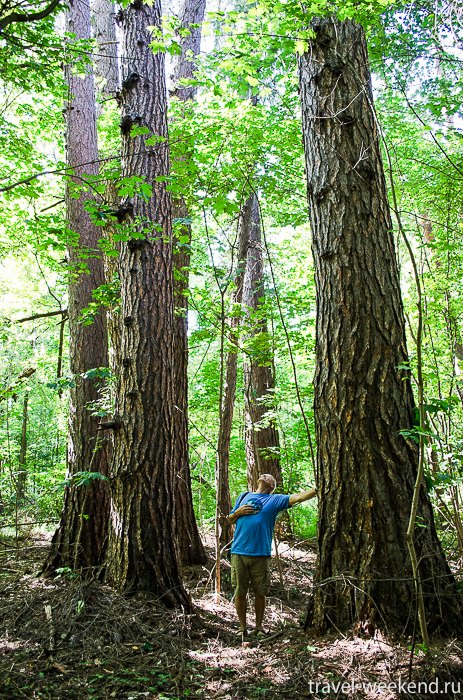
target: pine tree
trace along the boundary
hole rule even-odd
[[[330,17],[313,21],[314,39],[299,61],[299,81],[317,297],[317,345],[314,401],[317,442],[317,484],[319,499],[319,556],[315,580],[313,620],[318,631],[331,626],[342,629],[358,622],[400,632],[413,626],[415,591],[406,535],[418,465],[417,445],[399,433],[413,428],[414,403],[409,374],[401,368],[408,364],[403,310],[387,193],[385,184],[364,31],[359,24]],[[436,533],[430,499],[424,484],[421,488],[415,537],[430,629],[461,630],[460,600]]]
[[[160,27],[161,9],[159,0],[148,6],[137,0],[122,11],[123,48],[122,53],[122,178],[140,178],[143,183],[141,193],[126,197],[119,211],[119,218],[126,221],[131,238],[122,244],[119,265],[123,327],[121,348],[122,370],[118,385],[113,426],[115,436],[111,473],[111,512],[106,562],[106,579],[119,589],[154,591],[166,605],[190,607],[190,601],[182,585],[175,534],[174,489],[174,369],[173,365],[174,311],[171,201],[165,184],[169,171],[169,158],[164,53],[152,51],[150,27]],[[133,126],[149,132],[132,136]]]
[[[181,558],[184,565],[204,564],[208,559],[199,534],[193,507],[189,456],[188,393],[188,299],[187,295],[190,263],[191,226],[188,222],[190,215],[187,204],[183,196],[177,196],[173,202],[173,220],[181,222],[174,243],[176,248],[174,259],[175,273],[174,277],[175,309],[174,343],[175,397],[175,496],[177,515],[177,535]],[[174,86],[171,95],[183,103],[183,119],[187,118],[191,103],[195,100],[196,88],[191,85],[185,86],[180,81],[192,80],[196,66],[195,58],[199,55],[201,42],[201,25],[204,18],[205,0],[184,0],[179,12],[181,29],[190,31],[178,37],[182,52],[176,56],[173,73]],[[184,164],[189,160],[188,146],[179,158]]]
[[[98,418],[92,415],[88,407],[99,398],[101,379],[97,376],[86,378],[81,376],[92,369],[108,367],[107,325],[103,310],[96,314],[92,325],[85,325],[80,322],[81,311],[93,303],[92,291],[104,283],[104,262],[98,243],[101,233],[93,222],[87,209],[87,202],[94,200],[92,186],[99,174],[97,135],[93,71],[90,65],[86,65],[84,78],[74,72],[72,62],[73,53],[69,51],[69,59],[64,69],[68,92],[64,111],[66,127],[66,161],[71,173],[66,189],[66,215],[67,227],[73,239],[68,249],[68,262],[70,270],[68,311],[69,316],[70,370],[74,377],[70,393],[67,467],[70,478],[78,472],[97,472],[106,477],[109,469],[109,444],[98,432]],[[96,477],[86,486],[78,485],[75,479],[67,489],[59,526],[53,538],[51,552],[45,564],[45,570],[55,570],[59,565],[73,568],[90,567],[99,563],[105,538],[109,507],[109,490],[106,482]],[[88,0],[72,0],[66,13],[66,31],[75,34],[77,40],[90,39],[90,9]],[[74,195],[76,186],[80,188],[78,196]],[[90,183],[88,188],[81,186],[86,182]]]

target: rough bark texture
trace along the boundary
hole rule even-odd
[[[109,0],[92,0],[92,16],[93,32],[98,47],[94,57],[95,61],[95,74],[97,81],[98,94],[104,99],[114,98],[120,88],[119,79],[117,57],[117,41],[115,27],[115,8],[114,3]]]
[[[66,212],[68,229],[75,234],[76,244],[69,247],[68,260],[71,268],[68,311],[69,317],[70,371],[75,377],[75,386],[70,389],[69,423],[67,463],[69,475],[82,471],[92,471],[107,475],[109,466],[108,443],[103,441],[96,453],[98,421],[85,406],[99,398],[98,379],[84,379],[80,375],[93,368],[108,366],[106,317],[104,313],[96,314],[94,323],[86,326],[79,323],[80,312],[92,302],[92,291],[104,282],[104,269],[102,256],[86,258],[87,270],[79,274],[82,251],[97,251],[101,231],[93,224],[85,207],[86,202],[93,199],[91,188],[81,193],[78,198],[71,197],[71,183],[66,190]],[[71,487],[66,490],[60,524],[53,538],[51,551],[44,568],[50,571],[60,566],[81,567],[94,566],[99,562],[105,536],[109,505],[109,491],[107,483],[95,479],[90,486]],[[69,90],[65,108],[67,165],[76,173],[75,183],[81,185],[86,176],[96,177],[99,173],[93,72],[88,66],[85,78],[74,75],[70,64],[65,66],[65,77]],[[88,0],[73,1],[66,13],[66,31],[74,33],[77,40],[90,38],[90,9]]]
[[[111,469],[111,512],[106,563],[106,579],[119,589],[154,591],[166,605],[190,607],[189,598],[182,586],[175,535],[173,450],[174,432],[174,407],[173,334],[174,320],[171,203],[165,182],[157,182],[155,178],[169,176],[169,157],[166,95],[163,52],[153,53],[149,45],[151,38],[148,27],[160,26],[160,2],[156,0],[151,6],[137,1],[122,11],[123,44],[122,139],[122,177],[143,177],[152,187],[153,195],[148,198],[136,196],[123,202],[120,211],[121,219],[124,212],[131,232],[143,232],[143,239],[132,238],[121,245],[120,263],[122,334],[122,369],[116,398],[115,439]],[[149,129],[149,135],[133,137],[129,134],[133,123]],[[153,134],[163,139],[151,145],[145,142]]]
[[[185,103],[195,99],[197,87],[195,85],[181,86],[178,82],[183,79],[188,80],[193,79],[196,68],[196,57],[200,54],[201,38],[201,25],[204,19],[206,0],[184,0],[179,10],[178,17],[182,28],[189,29],[190,34],[186,36],[178,36],[178,42],[182,50],[181,54],[174,64],[173,74],[174,88],[172,94]],[[191,24],[198,24],[198,27],[190,28]]]
[[[121,351],[122,329],[122,322],[119,303],[115,299],[113,303],[107,307],[107,320],[109,340],[109,363],[113,374],[118,375],[121,371]],[[109,221],[104,228],[105,237],[111,245],[113,249],[118,251],[119,255],[115,256],[105,255],[104,263],[106,284],[111,284],[116,285],[120,279],[119,265],[119,261],[121,250],[121,242],[115,239],[115,229],[112,221]],[[117,188],[113,180],[107,183],[105,195],[106,201],[109,207],[116,210],[119,205]]]
[[[177,246],[174,257],[175,273],[174,283],[175,303],[174,336],[174,360],[175,382],[174,386],[175,406],[174,422],[175,426],[175,497],[177,524],[177,539],[182,561],[184,565],[204,564],[208,559],[198,529],[193,506],[189,457],[188,394],[188,298],[184,293],[188,288],[188,283],[190,259],[189,246]],[[184,200],[176,200],[173,205],[172,211],[174,219],[186,219],[190,215]],[[191,226],[183,225],[178,234],[191,240]]]
[[[300,91],[317,296],[317,349],[314,385],[316,434],[318,447],[317,472],[320,511],[318,533],[319,557],[315,581],[313,621],[319,632],[333,624],[340,629],[368,620],[373,624],[394,633],[413,628],[415,597],[411,566],[405,538],[417,468],[417,448],[414,442],[406,441],[398,432],[412,427],[414,402],[409,380],[397,367],[407,361],[404,320],[391,222],[373,106],[366,45],[363,29],[353,22],[328,18],[314,22],[316,37],[299,61]],[[421,490],[415,537],[430,630],[461,631],[460,600],[437,537],[429,498],[424,485]]]
[[[95,69],[97,81],[97,93],[100,98],[107,99],[114,96],[120,87],[120,80],[118,64],[115,24],[115,8],[114,3],[107,0],[93,0],[91,7],[93,30],[99,48],[95,58]],[[109,339],[109,361],[112,372],[117,375],[120,371],[121,319],[116,299],[113,304],[107,307],[107,320]],[[119,276],[119,256],[104,255],[105,279],[107,285],[117,283]],[[114,179],[109,179],[106,187],[105,201],[109,209],[115,212],[118,208],[118,191]],[[106,237],[112,248],[120,253],[121,246],[119,240],[115,240],[115,229],[111,217],[103,229]]]
[[[185,294],[189,284],[191,225],[184,223],[179,230],[174,242],[175,249],[174,262],[175,272],[174,276],[175,312],[174,330],[175,410],[174,418],[175,430],[175,496],[178,544],[182,561],[185,565],[204,564],[208,559],[199,534],[193,507],[189,458],[188,423],[188,298]],[[178,80],[192,78],[196,65],[193,58],[199,54],[201,38],[201,27],[191,29],[190,35],[178,37],[182,52],[175,59],[173,75],[175,83],[171,95],[184,103],[185,116],[195,96],[196,87],[179,88]],[[201,24],[204,18],[205,0],[184,0],[179,12],[179,17],[182,27],[187,28],[193,23]],[[181,198],[173,201],[172,213],[174,220],[187,220],[190,215],[185,200]],[[178,236],[188,236],[187,244],[179,245]],[[181,158],[188,160],[188,151]]]

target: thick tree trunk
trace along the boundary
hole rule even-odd
[[[92,17],[93,31],[97,44],[97,50],[95,54],[95,71],[98,93],[104,99],[114,98],[120,88],[117,55],[117,43],[115,27],[115,19],[116,15],[114,3],[110,0],[92,0]]]
[[[96,314],[93,324],[85,326],[78,322],[81,311],[92,302],[92,291],[104,282],[103,256],[94,256],[101,233],[91,220],[85,205],[94,198],[91,189],[81,192],[78,198],[71,196],[73,185],[81,186],[86,176],[97,177],[99,173],[93,72],[89,66],[84,78],[74,73],[70,64],[65,66],[65,77],[70,92],[65,108],[67,165],[76,173],[66,190],[66,212],[68,229],[76,235],[76,243],[69,248],[68,260],[71,269],[68,304],[70,344],[70,370],[74,377],[75,386],[70,389],[68,448],[68,476],[81,471],[98,472],[106,476],[108,472],[108,445],[106,441],[101,442],[96,452],[98,420],[86,407],[99,398],[98,379],[84,379],[81,375],[91,369],[108,365],[106,316],[103,312]],[[94,566],[99,562],[105,537],[109,508],[109,490],[106,482],[94,479],[90,486],[69,487],[66,491],[60,524],[53,538],[51,552],[45,564],[45,570],[51,571],[59,566],[82,567]],[[77,40],[90,38],[90,9],[88,0],[72,0],[66,14],[66,31],[74,33]],[[86,260],[86,271],[78,273],[82,262],[82,252],[92,253]]]
[[[184,197],[173,201],[172,213],[174,221],[183,221],[174,240],[175,251],[174,260],[174,295],[175,310],[174,333],[174,363],[175,379],[174,384],[175,406],[174,420],[175,430],[175,496],[177,527],[177,539],[181,558],[184,565],[204,564],[208,559],[199,534],[193,507],[189,458],[188,393],[188,298],[185,293],[188,289],[190,260],[191,226],[186,222],[190,216]],[[201,38],[201,24],[204,18],[205,0],[184,0],[179,12],[181,26],[187,30],[192,23],[200,26],[189,29],[191,34],[178,38],[182,51],[176,58],[173,75],[174,85],[172,95],[184,103],[185,117],[190,104],[195,98],[196,89],[194,85],[184,88],[179,85],[179,80],[192,78],[196,67],[193,58],[199,54]],[[182,161],[188,160],[189,156],[187,150],[181,157]],[[179,237],[182,237],[183,244],[180,244]],[[188,237],[185,245],[184,237]]]
[[[153,591],[166,605],[190,607],[190,601],[182,586],[175,535],[173,450],[174,432],[174,405],[173,336],[174,320],[171,203],[165,181],[159,182],[155,179],[169,176],[169,159],[164,57],[162,51],[154,54],[150,47],[151,37],[149,27],[160,26],[160,1],[156,0],[150,6],[137,0],[122,11],[123,36],[122,178],[140,177],[152,187],[152,196],[144,197],[137,195],[124,201],[120,210],[120,219],[125,214],[131,232],[143,233],[143,238],[132,238],[121,245],[120,263],[122,334],[122,370],[118,386],[114,423],[115,439],[111,469],[111,513],[106,561],[106,579],[119,589]],[[150,130],[148,135],[131,137],[131,129],[134,124]],[[153,144],[146,143],[151,134],[161,139]]]
[[[18,502],[24,499],[25,495],[27,479],[27,466],[26,462],[27,456],[27,432],[28,410],[28,401],[29,397],[28,393],[25,393],[23,403],[23,414],[21,436],[20,453],[18,463],[17,488],[16,498]]]
[[[413,627],[415,595],[411,564],[405,539],[417,469],[417,447],[398,433],[412,428],[414,403],[409,378],[399,367],[408,361],[403,312],[390,215],[373,105],[366,44],[363,29],[357,23],[327,18],[314,21],[315,37],[308,52],[299,61],[300,96],[317,294],[317,348],[315,380],[315,417],[318,451],[317,461],[319,505],[319,557],[315,580],[313,621],[319,632],[332,625],[342,630],[355,622],[369,622],[390,632],[402,632]],[[415,543],[418,551],[429,629],[461,631],[460,600],[436,534],[430,501],[424,485],[421,489]]]

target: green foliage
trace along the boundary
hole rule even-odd
[[[109,481],[107,477],[98,472],[80,471],[68,477],[62,482],[55,487],[55,490],[63,490],[73,485],[77,487],[82,486],[89,486],[92,482],[96,480]]]
[[[225,308],[226,351],[238,352],[238,385],[230,455],[230,484],[233,499],[246,488],[242,368],[243,356],[275,367],[276,389],[268,398],[265,420],[276,419],[280,436],[280,452],[285,492],[293,492],[314,483],[309,444],[296,393],[287,340],[278,305],[279,301],[296,367],[299,389],[314,443],[312,378],[315,364],[316,297],[311,256],[298,90],[297,59],[315,39],[315,19],[331,13],[361,22],[366,28],[378,117],[389,149],[400,217],[417,257],[424,295],[424,365],[426,425],[403,425],[402,437],[417,442],[422,433],[426,443],[426,484],[438,502],[450,507],[461,490],[463,451],[463,349],[462,238],[463,165],[461,142],[462,65],[455,49],[462,36],[461,15],[448,3],[425,0],[419,4],[376,0],[335,3],[319,0],[304,5],[294,1],[264,0],[209,15],[206,29],[214,33],[214,47],[204,54],[192,83],[200,89],[198,102],[187,105],[173,97],[169,108],[171,172],[165,179],[174,201],[183,198],[189,215],[175,220],[175,250],[192,254],[189,270],[176,270],[176,279],[189,277],[189,390],[190,446],[195,506],[203,527],[211,526],[215,504],[214,482],[220,374],[220,332]],[[146,221],[119,222],[113,203],[106,200],[107,183],[115,184],[119,198],[151,198],[157,185],[143,178],[120,178],[120,117],[115,103],[102,103],[99,121],[101,175],[72,186],[73,197],[88,192],[87,209],[102,232],[97,251],[80,248],[76,235],[66,229],[63,202],[66,174],[62,133],[62,42],[51,17],[36,24],[15,25],[0,48],[2,92],[0,115],[0,194],[3,206],[0,234],[1,287],[0,370],[3,381],[0,405],[0,488],[7,513],[14,507],[24,392],[29,391],[27,494],[30,513],[58,514],[60,490],[71,484],[70,476],[64,481],[66,438],[66,394],[77,381],[95,380],[105,387],[100,403],[88,407],[97,417],[110,413],[115,380],[104,367],[77,378],[70,374],[66,359],[57,378],[59,328],[53,318],[15,324],[13,320],[66,307],[68,276],[86,273],[89,256],[118,255],[114,243],[161,234]],[[236,283],[237,233],[242,206],[251,192],[257,193],[263,216],[265,303],[252,315],[230,302]],[[398,255],[409,335],[410,361],[396,369],[416,390],[416,292],[407,254],[399,242]],[[93,299],[79,321],[90,325],[98,313],[119,313],[120,281],[116,278],[94,290]],[[164,32],[154,31],[152,49],[178,54],[181,29],[176,17],[164,20]],[[306,538],[314,536],[317,517],[312,505],[292,512],[296,531]],[[85,71],[91,42],[68,46],[74,71]],[[133,127],[131,135],[150,147],[160,140],[145,127]],[[30,365],[38,371],[21,386],[13,386],[14,380]],[[71,478],[84,487],[100,476],[85,471]],[[62,256],[73,245],[79,261],[72,270]],[[239,335],[230,336],[231,317],[241,320]],[[104,228],[110,222],[113,241],[106,240]],[[266,321],[266,331],[259,334],[249,332]],[[35,177],[46,170],[54,175]]]
[[[73,572],[71,568],[67,567],[60,567],[60,568],[55,569],[57,576],[55,576],[55,580],[62,578],[67,578],[71,580],[77,577],[77,574]]]

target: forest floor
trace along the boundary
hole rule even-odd
[[[273,558],[272,584],[266,616],[269,637],[260,642],[251,640],[244,645],[237,639],[237,622],[230,584],[230,564],[223,562],[223,600],[216,605],[211,591],[213,562],[185,570],[185,583],[194,603],[193,615],[167,609],[153,595],[122,596],[98,582],[84,582],[65,573],[54,581],[37,575],[49,544],[49,535],[28,529],[17,540],[0,535],[0,698],[88,700],[115,698],[119,700],[172,700],[198,697],[221,700],[316,698],[371,698],[387,700],[394,698],[463,698],[463,643],[460,639],[438,643],[428,658],[418,648],[410,665],[410,640],[394,645],[376,634],[372,638],[353,632],[347,635],[335,634],[314,638],[306,635],[301,626],[307,607],[315,561],[313,543],[280,544],[280,557],[285,590],[281,590],[278,568]]]

